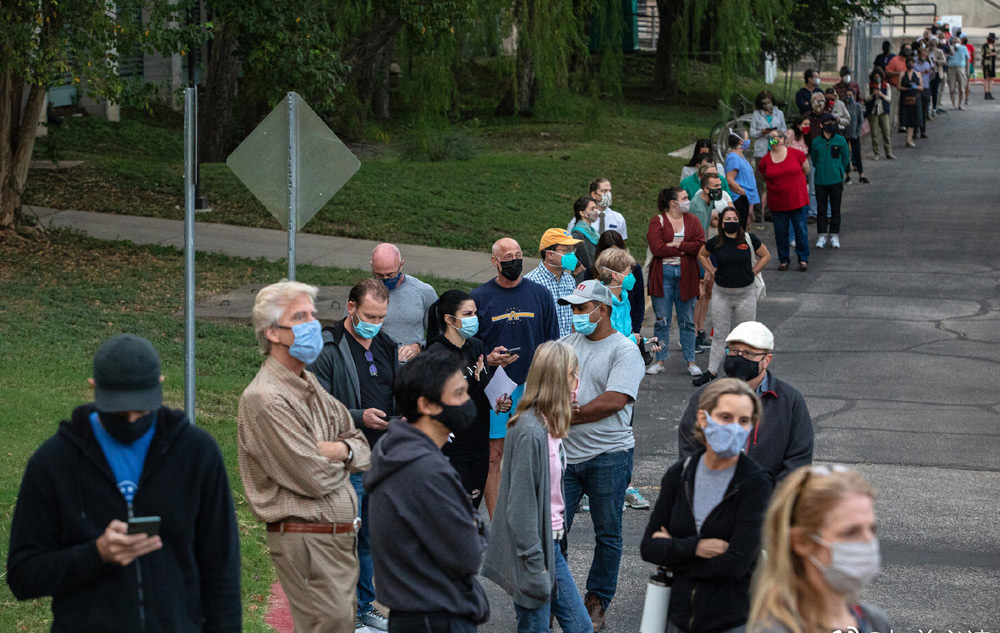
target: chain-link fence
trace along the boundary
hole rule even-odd
[[[892,41],[893,33],[893,26],[891,20],[886,19],[878,22],[854,22],[847,28],[843,63],[853,69],[858,82],[863,81],[873,66],[875,57],[881,53],[882,42],[886,40]]]

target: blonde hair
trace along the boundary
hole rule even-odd
[[[613,247],[603,250],[594,263],[594,271],[595,277],[605,285],[612,283],[613,279],[611,271],[613,271],[627,275],[636,262],[635,258],[627,251],[620,248]]]
[[[284,279],[279,282],[264,287],[257,294],[252,311],[252,322],[261,354],[269,355],[271,348],[271,343],[266,337],[265,331],[269,328],[277,325],[289,303],[301,295],[306,294],[314,303],[319,289],[314,286]]]
[[[554,438],[566,438],[569,433],[572,414],[570,373],[578,373],[579,364],[576,354],[568,344],[557,341],[547,341],[536,349],[526,380],[523,394],[518,404],[517,412],[511,418],[507,426],[511,427],[515,425],[523,413],[534,409],[536,414],[544,416],[549,434]]]
[[[735,395],[749,397],[753,404],[753,413],[750,421],[755,425],[759,422],[762,409],[762,404],[755,390],[742,380],[734,378],[724,378],[711,381],[700,395],[698,403],[698,411],[703,410],[710,413],[717,407],[719,399],[725,395]],[[703,429],[699,427],[696,421],[692,430],[692,438],[702,446],[706,446],[706,441]]]
[[[758,631],[776,625],[781,625],[792,633],[817,633],[825,628],[819,610],[821,602],[816,591],[805,579],[805,561],[792,550],[790,534],[793,527],[811,534],[819,533],[825,523],[827,514],[848,495],[863,495],[875,499],[875,491],[860,472],[843,467],[804,466],[789,474],[775,491],[765,517],[763,547],[767,554],[764,564],[757,569],[747,631]]]

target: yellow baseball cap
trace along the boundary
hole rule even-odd
[[[549,228],[543,235],[540,242],[539,252],[551,246],[559,244],[566,245],[574,245],[579,243],[583,240],[573,238],[569,232],[563,229],[555,228]]]

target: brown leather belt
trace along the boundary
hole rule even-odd
[[[293,522],[287,521],[268,523],[266,527],[268,532],[289,533],[336,534],[346,533],[356,531],[360,528],[361,522],[357,517],[353,522],[347,523],[315,523]]]

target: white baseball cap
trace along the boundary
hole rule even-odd
[[[610,290],[599,281],[595,280],[588,280],[581,283],[577,286],[572,294],[558,298],[557,303],[561,305],[565,305],[569,304],[578,305],[592,301],[596,301],[611,306],[613,305],[613,296]]]
[[[726,343],[737,342],[741,342],[757,349],[772,351],[774,350],[774,337],[771,331],[762,323],[755,321],[748,321],[740,324],[733,329],[726,338]]]

